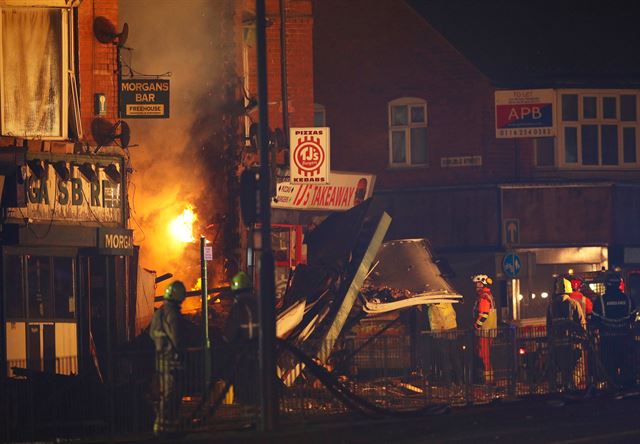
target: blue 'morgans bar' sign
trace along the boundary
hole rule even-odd
[[[121,118],[168,118],[170,107],[170,81],[166,79],[138,78],[128,78],[120,80],[120,108],[119,110]]]

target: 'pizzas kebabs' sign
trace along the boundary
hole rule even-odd
[[[311,128],[290,128],[290,177],[291,183],[297,184],[312,183],[329,183],[329,127],[313,127]]]

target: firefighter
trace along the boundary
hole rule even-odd
[[[586,319],[589,319],[592,313],[593,309],[593,302],[587,297],[582,293],[581,288],[583,284],[583,280],[577,276],[572,276],[570,280],[572,291],[569,296],[574,300],[580,304]]]
[[[436,368],[433,368],[433,373],[441,375],[441,381],[447,386],[453,383],[457,389],[463,382],[463,372],[462,368],[460,340],[457,330],[456,314],[452,303],[444,303],[428,304],[428,313],[429,327],[432,332],[429,336],[433,347],[434,355],[433,363]]]
[[[569,277],[572,289],[572,292],[569,296],[574,300],[579,303],[584,313],[586,325],[584,326],[585,334],[589,334],[590,322],[593,310],[593,300],[583,292],[583,288],[589,291],[588,287],[583,287],[584,281],[582,277],[573,275]],[[581,351],[576,368],[585,370],[586,375],[582,375],[580,379],[588,382],[589,386],[595,383],[593,371],[595,367],[594,362],[594,355],[592,349],[591,352],[586,335],[585,340],[581,346]],[[582,376],[587,376],[585,380]]]
[[[233,305],[225,325],[224,335],[226,340],[230,343],[257,339],[259,331],[257,304],[257,300],[254,294],[251,281],[248,275],[244,272],[239,272],[231,279],[231,290],[233,294]]]
[[[257,360],[257,350],[259,331],[259,318],[257,298],[254,292],[251,280],[245,272],[239,272],[231,279],[231,289],[233,296],[233,304],[225,324],[223,333],[228,345],[230,353],[233,357],[232,365],[237,369],[231,378],[234,384],[234,397],[241,404],[254,404],[257,399],[255,395]]]
[[[155,344],[156,356],[156,370],[159,383],[160,395],[156,408],[156,417],[153,428],[154,433],[158,436],[171,436],[180,432],[179,410],[182,397],[184,366],[184,320],[180,311],[181,304],[186,297],[186,289],[182,281],[175,281],[166,287],[164,295],[164,302],[161,308],[155,311],[150,327],[150,335]]]
[[[631,322],[636,309],[634,302],[630,297],[621,291],[622,280],[620,274],[612,271],[605,274],[605,292],[594,301],[593,310],[594,326],[600,331],[600,356],[608,377],[618,386],[627,387],[635,383],[632,371],[632,347],[630,329]]]
[[[493,383],[493,370],[491,362],[490,351],[493,336],[497,327],[497,319],[494,300],[492,293],[489,287],[493,282],[491,278],[484,274],[479,274],[472,277],[472,281],[475,285],[476,297],[476,301],[474,305],[474,326],[476,333],[476,347],[475,347],[477,362],[482,368],[479,373],[481,381],[485,383]]]
[[[583,366],[576,370],[576,364],[580,361],[582,353],[582,344],[585,338],[586,320],[581,304],[570,296],[573,292],[573,287],[570,281],[562,276],[555,279],[553,295],[548,306],[546,322],[547,326],[547,333],[550,347],[552,367],[552,381],[556,384],[558,372],[561,377],[561,388],[576,388],[582,384],[586,375]]]

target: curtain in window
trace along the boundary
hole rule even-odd
[[[4,134],[25,137],[61,136],[62,64],[62,16],[60,10],[31,8],[27,9],[2,9],[2,33],[4,102],[2,106],[2,130]]]

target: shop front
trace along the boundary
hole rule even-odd
[[[584,278],[591,283],[589,289],[597,294],[603,291],[603,287],[598,281],[598,275],[602,270],[619,269],[627,282],[627,292],[637,294],[638,279],[636,274],[640,257],[636,254],[640,236],[637,226],[639,222],[637,196],[638,187],[631,184],[606,182],[562,183],[504,185],[499,188],[500,194],[504,253],[496,254],[496,276],[506,281],[506,294],[505,319],[516,320],[543,319],[552,292],[554,276],[573,274]],[[519,271],[513,268],[513,256],[519,259]],[[505,261],[505,257],[510,254],[512,259]]]
[[[15,177],[14,192],[25,195],[23,201],[4,194],[1,254],[2,285],[0,289],[3,304],[2,321],[4,326],[2,370],[4,375],[10,377],[25,371],[67,374],[95,373],[102,380],[107,370],[107,356],[115,345],[127,339],[130,332],[131,311],[129,281],[130,257],[133,253],[132,232],[127,229],[127,220],[122,158],[115,156],[56,155],[48,153],[27,153],[27,161]]]
[[[331,171],[329,184],[290,184],[288,173],[282,174],[278,179],[276,196],[272,202],[272,245],[275,261],[276,295],[277,304],[281,302],[292,272],[298,264],[306,263],[307,254],[304,237],[333,212],[347,211],[372,196],[375,179],[374,175],[362,173]],[[254,230],[247,260],[255,282],[258,283],[259,269],[260,237],[259,226]]]

